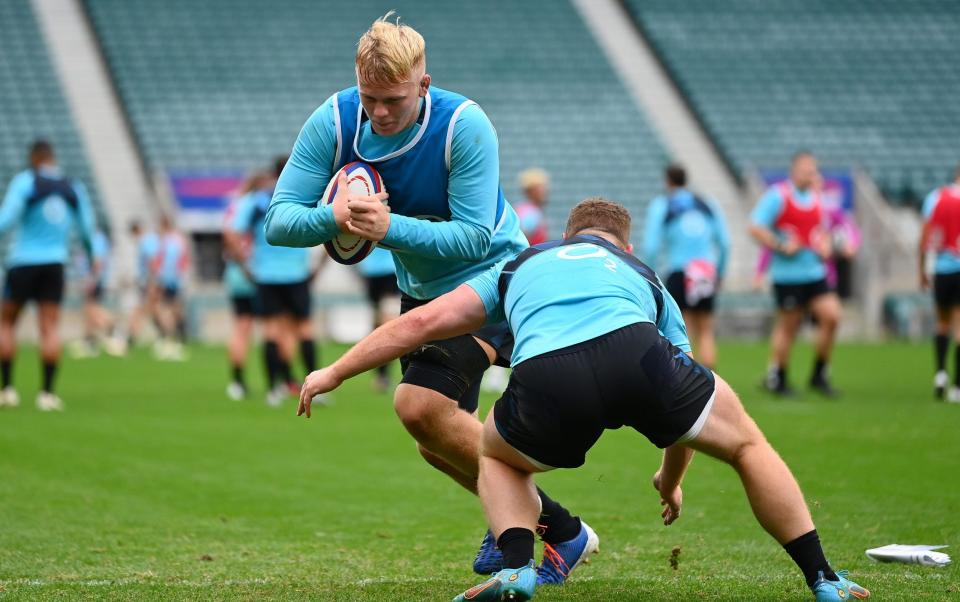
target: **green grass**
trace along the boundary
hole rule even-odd
[[[336,395],[335,406],[318,411],[310,421],[295,418],[293,405],[274,411],[257,399],[237,404],[224,399],[225,360],[221,349],[195,347],[187,364],[155,363],[142,351],[129,358],[66,361],[59,380],[68,411],[52,416],[33,409],[37,357],[27,349],[17,361],[16,376],[24,402],[19,409],[0,411],[0,599],[181,599],[446,600],[478,581],[468,568],[485,526],[477,501],[420,460],[411,441],[394,416],[388,396],[373,394],[367,376],[350,381]],[[925,345],[842,345],[838,351],[833,373],[846,394],[839,403],[812,398],[780,402],[761,396],[756,386],[766,359],[763,345],[731,343],[721,346],[721,371],[740,393],[749,410],[794,471],[804,489],[829,558],[884,600],[960,600],[957,569],[875,564],[863,555],[865,548],[891,543],[960,543],[960,407],[930,400],[930,352]],[[562,588],[542,589],[537,600],[807,600],[811,598],[789,557],[756,526],[733,471],[703,456],[696,459],[685,484],[684,516],[669,529],[660,525],[658,498],[648,483],[659,462],[658,452],[640,435],[626,429],[605,434],[582,469],[542,475],[540,484],[571,510],[584,516],[602,537],[602,553]],[[810,363],[809,349],[800,348],[793,379],[799,383]],[[672,548],[681,548],[677,570],[669,565]]]

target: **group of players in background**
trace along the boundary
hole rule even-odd
[[[497,138],[481,107],[460,95],[431,86],[421,37],[411,28],[382,19],[361,37],[357,57],[358,86],[339,91],[319,107],[301,131],[289,162],[279,158],[270,169],[252,174],[227,212],[224,234],[226,284],[236,320],[228,348],[232,373],[227,395],[240,400],[249,394],[244,371],[254,320],[261,321],[269,404],[279,406],[287,395],[300,395],[302,412],[359,367],[379,366],[378,388],[391,388],[382,360],[399,356],[404,378],[395,391],[395,410],[427,462],[482,499],[490,524],[474,563],[474,571],[494,576],[456,599],[485,600],[514,588],[528,600],[537,585],[562,583],[600,541],[590,526],[532,484],[532,472],[582,464],[582,455],[601,433],[584,434],[585,424],[555,423],[551,408],[541,409],[542,424],[529,423],[529,392],[512,376],[485,429],[476,418],[480,376],[493,364],[558,357],[583,351],[573,324],[546,324],[558,333],[554,346],[528,342],[514,315],[503,322],[509,291],[524,290],[544,308],[557,308],[551,291],[531,286],[532,264],[562,273],[583,259],[598,259],[601,272],[583,272],[582,278],[621,279],[637,291],[636,324],[656,324],[630,333],[636,344],[669,351],[643,370],[664,371],[677,381],[668,393],[646,380],[636,391],[662,397],[668,411],[656,428],[621,418],[668,451],[654,481],[670,523],[680,515],[680,484],[694,448],[728,461],[741,473],[759,520],[793,558],[819,601],[869,597],[868,592],[829,567],[794,480],[771,447],[754,464],[739,455],[741,445],[760,446],[761,437],[729,388],[715,375],[714,304],[728,266],[730,236],[717,203],[689,189],[684,168],[671,165],[665,172],[665,194],[649,203],[639,255],[666,275],[665,284],[629,252],[629,214],[617,203],[595,198],[578,205],[565,229],[566,242],[548,242],[544,208],[550,187],[547,173],[534,169],[520,176],[526,198],[512,209],[500,189]],[[109,244],[81,184],[59,172],[51,144],[38,141],[29,151],[29,168],[13,178],[0,209],[0,232],[15,231],[9,251],[0,322],[0,404],[13,407],[20,402],[12,380],[16,320],[26,302],[37,302],[43,382],[37,405],[40,410],[64,409],[53,388],[60,347],[57,330],[72,228],[78,230],[88,266],[86,345],[102,339],[117,341],[116,323],[100,302],[109,273]],[[836,397],[828,369],[840,315],[840,302],[830,283],[831,258],[856,254],[855,236],[836,241],[827,229],[816,158],[802,151],[793,158],[788,180],[769,187],[751,214],[750,234],[765,250],[777,308],[765,387],[780,396],[793,394],[787,375],[791,347],[808,314],[816,321],[815,362],[808,382],[813,391]],[[351,232],[382,245],[360,265],[379,326],[389,322],[383,299],[400,293],[403,319],[395,329],[409,347],[352,350],[343,373],[320,370],[311,324],[311,284],[324,260],[310,251],[339,232]],[[129,321],[127,339],[135,340],[145,320],[154,319],[161,336],[155,352],[162,359],[184,359],[183,281],[190,261],[189,245],[166,216],[155,234],[133,223],[130,233],[137,238],[139,302]],[[920,251],[937,250],[935,293],[938,311],[936,388],[941,396],[948,384],[944,366],[950,327],[960,340],[960,169],[955,184],[932,192],[924,206],[926,224]],[[338,168],[354,160],[368,161],[379,169],[390,195],[390,211],[381,203],[388,195],[363,197],[342,190],[329,206],[315,204]],[[751,491],[750,475],[783,483],[790,499],[774,500],[760,488]],[[592,324],[587,339],[609,339],[623,327]],[[517,485],[529,495],[521,512],[502,493]],[[545,541],[545,557],[538,566],[532,559],[534,531]],[[298,352],[308,377],[302,389],[292,365]],[[947,397],[960,402],[960,356],[957,378]],[[550,381],[527,364],[524,379]],[[424,346],[415,335],[446,334]],[[580,291],[590,299],[609,302],[602,292]],[[583,439],[581,448],[563,448],[575,435]],[[737,421],[738,434],[723,429],[724,421]],[[545,433],[570,435],[544,444]],[[688,358],[690,329],[697,361]],[[592,367],[571,364],[569,376]]]

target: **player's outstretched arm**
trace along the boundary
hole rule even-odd
[[[665,449],[661,467],[654,476],[653,482],[661,497],[661,505],[665,506],[662,515],[665,525],[669,525],[679,517],[682,504],[682,491],[680,486],[693,455],[693,450],[681,444],[675,444]]]
[[[301,391],[297,415],[311,415],[311,403],[314,396],[334,390],[345,380],[400,357],[428,341],[444,339],[469,333],[480,328],[486,320],[486,310],[478,294],[470,286],[462,285],[456,289],[379,327],[353,347],[333,364],[308,375]]]

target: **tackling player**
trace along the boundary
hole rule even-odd
[[[630,214],[623,206],[601,199],[586,199],[571,211],[563,239],[529,248],[514,259],[506,259],[441,298],[376,330],[331,366],[310,375],[304,385],[298,414],[310,412],[310,396],[334,389],[345,380],[423,343],[427,339],[466,333],[487,322],[507,318],[515,339],[511,382],[484,423],[479,491],[489,522],[504,553],[504,570],[454,600],[528,600],[533,596],[537,579],[532,558],[538,506],[532,473],[583,465],[586,453],[606,430],[629,425],[664,450],[662,466],[653,476],[667,526],[680,516],[682,501],[681,483],[695,449],[730,464],[738,473],[757,520],[794,560],[818,602],[846,602],[849,598],[866,599],[871,593],[829,567],[802,492],[787,466],[765,438],[725,381],[690,358],[688,341],[679,309],[651,269],[630,254]]]
[[[357,86],[337,92],[321,105],[303,126],[288,163],[281,176],[266,219],[267,240],[273,245],[316,246],[344,232],[375,240],[394,253],[403,314],[451,290],[527,246],[515,214],[499,187],[498,139],[490,121],[477,104],[456,93],[433,87],[426,66],[424,39],[411,27],[388,21],[390,14],[376,21],[360,39],[356,55]],[[504,323],[449,339],[434,341],[401,357],[402,381],[394,393],[395,410],[426,461],[472,492],[476,492],[482,426],[476,417],[481,374],[495,361],[506,361],[512,341]],[[549,546],[541,572],[542,580],[559,584],[567,578],[563,566],[572,566],[595,545],[583,523],[541,491],[543,539]],[[386,193],[361,198],[349,192],[344,175],[332,204],[316,206],[334,173],[346,164],[359,159],[376,167],[389,193],[390,208],[383,206]],[[474,562],[474,571],[487,574],[500,570],[502,557],[489,531]]]

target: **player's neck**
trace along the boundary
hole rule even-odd
[[[605,231],[597,229],[588,228],[578,232],[573,236],[592,236],[601,238],[621,249],[624,249],[623,245],[617,237]]]

